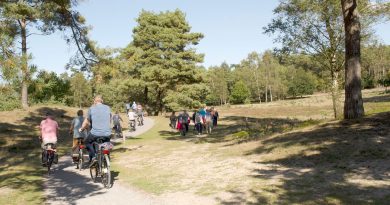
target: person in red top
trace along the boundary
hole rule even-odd
[[[58,124],[54,119],[51,113],[49,112],[47,112],[45,116],[46,119],[42,120],[39,127],[40,127],[40,138],[42,141],[41,147],[44,149],[44,146],[49,143],[53,143],[55,146],[57,142],[57,137],[59,134],[59,128]]]

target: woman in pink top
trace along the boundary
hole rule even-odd
[[[42,146],[43,149],[45,145],[49,143],[57,144],[57,137],[59,133],[59,130],[58,123],[54,120],[52,115],[48,112],[47,114],[46,112],[46,119],[41,121],[40,126],[40,130],[42,142],[41,146]]]

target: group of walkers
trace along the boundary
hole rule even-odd
[[[208,132],[206,133],[210,134],[212,129],[217,126],[219,117],[219,113],[218,112],[215,108],[212,107],[210,108],[205,107],[198,110],[194,110],[191,119],[190,117],[186,110],[182,111],[177,117],[175,112],[172,112],[171,116],[170,117],[170,126],[174,129],[179,129],[184,136],[189,130],[189,125],[191,121],[193,122],[194,126],[194,131],[195,129],[198,135],[204,134],[202,133],[204,132]]]

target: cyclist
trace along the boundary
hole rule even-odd
[[[96,151],[93,145],[97,138],[103,138],[103,142],[109,142],[111,137],[111,110],[109,106],[103,104],[103,99],[101,95],[97,95],[94,99],[94,105],[91,106],[88,111],[87,117],[84,121],[81,128],[79,130],[80,132],[87,128],[89,124],[91,128],[88,136],[86,140],[86,146],[88,147],[89,155],[90,162],[92,162],[95,156]]]
[[[136,121],[136,115],[134,111],[132,110],[134,109],[130,109],[128,113],[129,125],[129,129],[131,128],[130,126],[133,122],[134,128],[136,124],[135,119]]]
[[[57,138],[59,135],[59,128],[58,124],[54,119],[53,115],[49,112],[48,111],[45,115],[45,118],[47,119],[42,120],[39,127],[40,127],[40,140],[42,141],[41,148],[44,149],[47,144],[52,143],[54,146],[55,147],[57,143]],[[42,155],[42,163],[45,164],[47,159],[45,152],[43,152]]]
[[[123,121],[122,119],[119,115],[117,110],[116,112],[112,117],[112,119],[114,126],[115,131],[119,131],[117,132],[121,133],[121,126],[120,121],[124,122]]]
[[[81,138],[83,142],[86,136],[85,132],[79,132],[79,130],[81,127],[84,120],[83,111],[84,110],[78,110],[77,113],[77,117],[76,117],[72,120],[69,132],[73,137],[72,154],[73,152],[72,156],[73,160],[76,161],[78,156],[78,149],[77,151],[78,145],[78,140]],[[76,152],[76,157],[74,157],[74,155]]]
[[[125,104],[126,114],[128,111],[129,113],[129,111],[131,107],[131,106],[130,102],[126,103]]]
[[[142,105],[139,103],[137,105],[137,111],[136,109],[137,114],[140,119],[141,125],[143,125],[143,116],[144,118],[143,113]]]

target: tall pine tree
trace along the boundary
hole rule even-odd
[[[169,101],[175,100],[172,96],[176,93],[181,94],[185,90],[183,86],[187,87],[188,85],[200,83],[202,80],[201,74],[201,69],[197,68],[197,63],[203,62],[203,55],[197,53],[193,46],[198,44],[204,34],[191,32],[191,27],[185,18],[185,14],[179,10],[157,13],[142,11],[137,20],[138,24],[133,31],[133,41],[132,46],[138,49],[141,53],[135,65],[139,77],[147,83],[144,92],[148,99],[147,103],[155,108],[155,112],[161,112],[164,108],[164,104],[168,104],[172,102],[164,102],[164,98],[170,95],[167,99]]]

